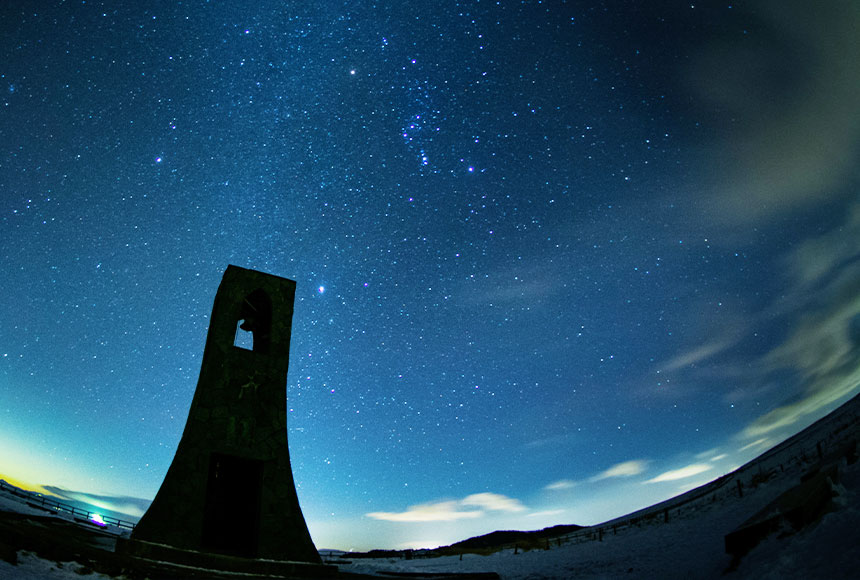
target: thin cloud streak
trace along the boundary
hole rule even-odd
[[[655,477],[644,482],[645,484],[673,481],[688,478],[713,469],[713,465],[701,464],[692,464],[678,469],[665,472]]]
[[[564,479],[549,484],[543,489],[553,491],[565,490],[570,489],[576,486],[576,482],[572,480]]]
[[[470,495],[460,500],[449,500],[415,505],[411,506],[404,512],[372,512],[364,515],[373,519],[396,522],[434,522],[455,521],[465,519],[475,519],[485,516],[489,512],[501,512],[516,513],[528,510],[519,500],[499,494],[486,492]]]
[[[532,517],[530,518],[539,517],[545,517],[559,515],[564,513],[568,510],[562,509],[551,509],[549,510],[545,510],[533,512],[526,515],[526,517]]]
[[[736,345],[738,341],[737,339],[720,339],[702,345],[676,356],[664,364],[661,370],[663,372],[671,372],[700,362],[713,357]]]
[[[617,464],[591,478],[590,481],[594,482],[606,479],[612,478],[629,477],[641,474],[647,469],[648,462],[644,460],[632,460]]]
[[[520,501],[500,494],[486,492],[484,493],[472,494],[461,500],[461,504],[465,506],[473,506],[492,511],[519,512],[526,511],[526,507],[522,505]]]

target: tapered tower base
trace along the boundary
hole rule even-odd
[[[287,443],[286,385],[295,287],[294,281],[230,265],[226,270],[215,298],[197,387],[178,449],[156,497],[132,534],[132,542],[124,548],[134,551],[151,551],[151,545],[168,546],[174,554],[207,553],[232,557],[321,564],[321,560],[309,534],[297,498]]]

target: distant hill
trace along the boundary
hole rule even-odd
[[[534,543],[534,541],[561,536],[584,528],[584,526],[574,525],[558,525],[535,531],[496,531],[483,535],[470,538],[438,549],[466,550],[491,548],[520,543]]]

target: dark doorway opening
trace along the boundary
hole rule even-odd
[[[209,473],[206,491],[202,544],[204,549],[226,554],[252,558],[256,557],[258,549],[261,493],[263,470],[262,461],[217,453],[213,453],[210,458]]]

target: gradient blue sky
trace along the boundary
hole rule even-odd
[[[501,528],[534,529],[561,523],[591,524],[623,514],[717,477],[806,426],[858,391],[860,374],[860,197],[858,191],[860,8],[855,2],[635,3],[441,1],[432,3],[290,2],[3,3],[0,13],[0,475],[99,496],[153,498],[173,457],[194,391],[212,303],[222,273],[229,263],[295,279],[298,286],[288,386],[289,441],[300,502],[318,548],[429,547]]]

